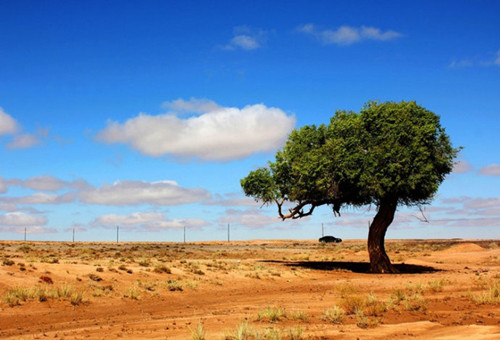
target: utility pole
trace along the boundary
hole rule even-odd
[[[230,224],[228,224],[228,242],[230,242]]]
[[[25,226],[24,231],[24,240],[26,243],[26,239],[27,229]]]
[[[119,243],[119,226],[117,226],[117,243]]]

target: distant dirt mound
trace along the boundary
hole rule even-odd
[[[484,251],[486,250],[482,247],[476,244],[472,243],[462,243],[453,246],[449,248],[442,251],[444,253],[454,253],[469,252],[473,252]]]

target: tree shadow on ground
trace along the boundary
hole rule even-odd
[[[261,262],[274,263],[279,263],[289,267],[298,267],[315,270],[332,271],[343,270],[358,273],[369,273],[370,263],[366,262],[348,262],[326,261],[282,261],[268,260]],[[403,264],[392,264],[401,274],[413,274],[432,273],[442,271],[433,267],[427,266],[416,265],[401,263]]]

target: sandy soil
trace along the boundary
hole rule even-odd
[[[204,339],[233,339],[406,339],[500,339],[500,241],[450,240],[387,240],[388,254],[402,273],[393,275],[367,275],[368,257],[364,240],[349,240],[339,244],[319,244],[315,241],[280,240],[276,241],[255,240],[246,242],[172,243],[100,243],[0,242],[0,339],[114,339]]]

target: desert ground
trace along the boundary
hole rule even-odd
[[[255,240],[238,242],[173,243],[104,243],[24,242],[0,241],[0,338],[7,339],[252,339],[500,339],[500,240],[387,240],[385,248],[401,274],[367,275],[368,257],[365,240],[348,240],[338,244],[320,244],[314,240]]]

